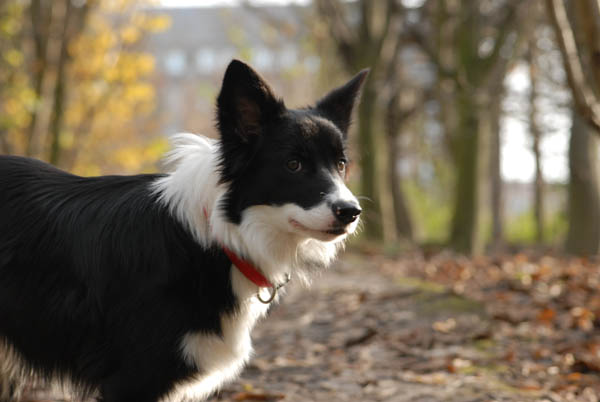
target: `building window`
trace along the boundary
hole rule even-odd
[[[196,57],[196,67],[198,72],[205,74],[213,72],[217,66],[217,58],[214,50],[210,49],[202,49],[197,52]]]
[[[272,70],[274,65],[274,56],[272,52],[268,49],[263,47],[258,47],[255,51],[253,55],[252,61],[256,68],[263,71],[268,70]]]
[[[294,47],[290,46],[286,46],[281,52],[279,56],[280,58],[280,63],[281,67],[286,68],[290,68],[294,66],[297,62],[298,58],[298,52]]]
[[[305,58],[304,62],[304,66],[308,72],[313,73],[317,72],[320,66],[321,62],[319,57],[317,56],[312,55]]]
[[[181,50],[172,50],[167,53],[164,63],[165,65],[165,69],[169,75],[176,76],[181,76],[185,72],[186,68],[186,60],[185,53]]]

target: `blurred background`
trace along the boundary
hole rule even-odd
[[[600,245],[600,197],[598,179],[598,137],[600,133],[600,2],[596,0],[262,0],[0,0],[0,152],[39,158],[80,175],[130,174],[160,170],[159,158],[168,150],[168,136],[183,131],[217,137],[213,107],[224,71],[231,58],[243,59],[261,73],[290,108],[306,106],[365,67],[371,68],[351,130],[351,186],[364,208],[362,229],[338,265],[315,283],[309,296],[294,291],[256,332],[257,356],[242,377],[213,400],[513,401],[600,401],[600,267],[597,256]],[[0,394],[9,387],[0,375]],[[0,374],[7,369],[0,360]]]
[[[590,0],[559,2],[540,0],[519,1],[501,0],[469,1],[448,0],[306,1],[82,0],[3,0],[0,5],[0,152],[36,157],[81,175],[155,171],[170,134],[185,131],[214,136],[214,102],[226,64],[234,57],[247,61],[266,77],[291,106],[305,106],[364,67],[372,68],[354,124],[352,188],[366,198],[362,242],[394,253],[415,245],[474,253],[526,245],[561,249],[580,254],[595,254],[600,244],[599,205],[596,159],[598,127],[593,125],[600,74],[600,16],[597,2]],[[570,79],[564,68],[570,57],[576,79]]]
[[[154,171],[172,133],[187,131],[214,136],[214,102],[226,64],[234,57],[249,62],[269,80],[290,106],[304,106],[363,67],[372,68],[354,124],[352,185],[358,194],[367,197],[363,240],[392,252],[407,245],[444,246],[468,253],[525,245],[559,248],[575,253],[595,254],[600,244],[599,205],[596,159],[598,127],[591,125],[600,76],[600,18],[597,1],[564,2],[491,0],[481,1],[384,0],[372,1],[272,1],[254,2],[171,0],[4,0],[0,6],[0,152],[37,157],[81,175]],[[561,51],[575,63],[584,77],[568,80]],[[574,55],[556,33],[561,32],[575,44]]]

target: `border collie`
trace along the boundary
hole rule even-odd
[[[33,372],[39,380],[64,380],[82,392],[105,402],[150,402],[181,399],[181,388],[185,395],[205,398],[239,373],[252,352],[250,332],[257,320],[266,313],[279,288],[291,277],[306,281],[309,273],[328,266],[346,237],[356,229],[361,208],[344,183],[347,165],[346,142],[353,107],[368,71],[362,71],[344,85],[330,92],[313,106],[295,110],[288,109],[256,72],[236,59],[227,68],[217,102],[218,141],[190,134],[175,135],[174,148],[166,157],[167,173],[125,176],[78,177],[36,160],[13,156],[0,156],[0,340],[21,375]]]

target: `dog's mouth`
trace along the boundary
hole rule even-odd
[[[337,228],[331,229],[325,231],[325,233],[331,234],[334,235],[342,235],[346,233],[346,232],[345,228],[341,227]]]
[[[292,226],[305,232],[322,235],[331,236],[335,236],[335,237],[343,235],[347,233],[347,232],[345,227],[338,226],[323,230],[312,229],[307,227],[294,219],[290,219],[289,221]]]

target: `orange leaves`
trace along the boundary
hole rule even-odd
[[[149,54],[141,52],[121,52],[117,58],[103,69],[102,76],[109,82],[118,82],[122,84],[133,82],[141,78],[147,78],[154,70],[155,61],[153,56]]]
[[[112,163],[120,165],[125,170],[134,172],[147,171],[152,170],[152,163],[160,157],[168,149],[168,142],[166,138],[160,137],[147,144],[134,146],[122,147],[115,151],[110,160]]]
[[[137,13],[133,16],[132,23],[142,30],[153,33],[160,32],[169,29],[171,25],[171,20],[169,16],[165,14],[155,14],[151,15],[139,13]]]
[[[593,258],[589,259],[531,255],[527,253],[470,259],[446,253],[419,261],[404,259],[396,268],[397,275],[420,277],[443,285],[448,289],[462,289],[461,295],[475,299],[484,304],[487,314],[493,321],[492,328],[493,340],[497,347],[495,362],[509,370],[508,382],[518,389],[528,391],[552,390],[562,395],[600,392],[598,380],[600,372],[600,261]],[[454,330],[447,319],[432,322],[432,329],[437,336],[461,333],[460,328]],[[459,373],[458,367],[450,363],[448,371]]]
[[[286,395],[279,393],[272,393],[252,392],[244,391],[233,395],[232,399],[235,401],[271,401],[284,399]]]
[[[120,31],[120,38],[123,43],[127,45],[135,43],[139,41],[142,36],[142,31],[138,27],[134,26],[124,26]]]
[[[153,123],[149,118],[155,108],[155,92],[151,80],[155,67],[154,57],[140,49],[140,42],[149,35],[168,28],[170,23],[168,16],[147,12],[144,6],[154,0],[105,0],[90,2],[89,14],[83,21],[82,29],[67,38],[66,79],[61,120],[63,124],[59,132],[60,160],[55,161],[63,168],[85,174],[96,174],[123,170],[125,166],[147,168],[158,159],[155,152],[145,152],[145,147],[152,147],[152,139],[147,137]],[[11,153],[22,154],[28,152],[39,157],[46,156],[49,115],[54,102],[53,89],[57,66],[51,51],[59,46],[58,38],[49,38],[49,60],[44,65],[26,53],[33,45],[33,35],[29,29],[22,31],[25,24],[31,17],[25,3],[15,0],[9,0],[0,4],[0,130],[3,134],[3,144]],[[115,150],[124,147],[135,148],[137,152],[124,152],[123,159],[115,158]],[[44,78],[42,87],[33,91],[37,77],[32,71]],[[144,160],[144,155],[152,155],[153,161]],[[36,126],[29,127],[35,115]]]
[[[556,311],[550,308],[545,308],[538,313],[537,317],[537,321],[550,325],[555,318],[556,316]]]
[[[18,39],[23,26],[22,21],[24,17],[24,5],[19,2],[0,2],[0,130],[6,137],[7,142],[20,149],[24,144],[23,138],[19,138],[20,131],[29,124],[31,108],[35,105],[35,98],[23,67],[25,60],[23,50],[19,45]]]
[[[70,70],[72,79],[70,101],[66,111],[66,117],[71,133],[65,135],[73,140],[68,145],[74,155],[71,169],[79,173],[102,172],[113,170],[133,173],[140,169],[151,170],[154,163],[159,157],[154,140],[143,137],[149,131],[141,127],[134,127],[133,123],[151,115],[155,106],[155,88],[150,80],[154,72],[155,62],[153,55],[139,49],[138,44],[144,37],[167,28],[170,22],[164,15],[151,15],[142,11],[139,6],[147,0],[112,0],[101,3],[99,9],[91,15],[87,29],[69,47],[72,60]],[[163,153],[166,147],[162,145],[157,148]]]
[[[579,307],[574,307],[569,311],[575,320],[576,326],[580,329],[588,332],[592,330],[594,326],[593,321],[595,317],[595,314],[586,308],[578,306]]]

